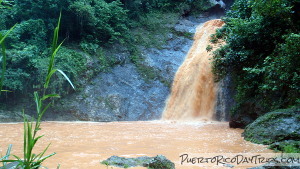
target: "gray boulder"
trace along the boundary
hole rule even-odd
[[[252,123],[246,127],[244,132],[243,135],[244,136],[246,140],[251,141],[257,143],[266,144],[270,144],[287,140],[292,140],[299,141],[300,139],[300,109],[298,108],[292,108],[294,109],[290,109],[280,110],[268,113],[262,116],[257,119]]]
[[[108,166],[113,166],[125,168],[142,166],[143,167],[147,167],[150,169],[175,169],[175,164],[162,155],[158,155],[155,157],[149,157],[145,156],[134,158],[127,158],[115,156],[112,156],[106,160],[102,161],[101,164]]]

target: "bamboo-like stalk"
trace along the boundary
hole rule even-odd
[[[60,72],[69,83],[74,90],[75,88],[71,81],[65,73],[61,70],[55,68],[55,57],[58,51],[62,45],[63,41],[58,45],[58,37],[61,19],[61,14],[60,14],[56,28],[55,27],[54,31],[51,54],[49,60],[48,71],[45,80],[43,92],[42,96],[40,97],[38,92],[34,92],[34,99],[36,106],[37,118],[34,120],[29,120],[25,115],[23,111],[24,121],[24,144],[23,148],[24,154],[23,160],[17,156],[13,156],[17,159],[15,160],[2,160],[2,162],[18,162],[17,168],[18,167],[25,169],[36,169],[40,168],[43,161],[57,153],[53,153],[49,155],[45,156],[44,155],[49,148],[50,144],[39,154],[34,154],[33,151],[34,148],[39,139],[43,138],[43,135],[39,136],[37,134],[39,130],[41,130],[40,126],[42,122],[42,118],[47,109],[50,107],[51,103],[49,103],[45,106],[42,104],[46,101],[52,98],[57,98],[61,97],[57,94],[47,94],[47,89],[49,85],[52,75],[56,72]]]

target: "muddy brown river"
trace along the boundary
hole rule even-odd
[[[38,153],[50,143],[51,143],[48,153],[56,152],[57,154],[45,161],[44,166],[51,168],[56,168],[59,163],[62,169],[103,169],[108,168],[100,164],[100,160],[104,160],[113,155],[125,157],[154,156],[161,154],[173,161],[178,169],[191,168],[229,168],[225,166],[208,167],[195,165],[189,166],[180,164],[180,155],[186,153],[190,154],[211,153],[219,154],[234,153],[267,153],[272,151],[266,149],[266,146],[254,144],[243,140],[241,136],[243,129],[232,129],[228,127],[228,123],[218,122],[207,122],[195,121],[191,122],[167,121],[140,121],[136,122],[115,122],[103,123],[81,122],[46,122],[42,124],[42,129],[39,133],[45,135],[37,145],[35,152]],[[9,124],[0,124],[0,146],[1,154],[4,155],[8,145],[13,144],[12,154],[22,155],[22,138],[23,123],[11,123]],[[234,167],[237,168],[248,168],[246,167]],[[111,169],[116,167],[109,167]]]

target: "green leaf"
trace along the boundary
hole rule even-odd
[[[38,155],[40,157],[36,160],[39,162],[41,162],[50,157],[56,154],[57,153],[53,153],[45,157],[42,157],[46,152],[50,146],[51,144],[52,143],[48,144],[48,145],[44,150],[43,152]]]
[[[15,161],[22,161],[21,158],[15,155],[13,155],[17,160]]]
[[[9,162],[15,162],[19,160],[3,160],[1,161],[0,162],[6,163]]]
[[[10,30],[6,32],[6,34],[5,35],[1,37],[0,42],[0,44],[2,44],[7,36],[9,35],[16,26],[18,24],[16,24],[11,28],[10,29]]]
[[[40,114],[41,109],[42,105],[41,100],[40,101],[39,96],[37,92],[34,92],[34,97],[36,105],[37,114]]]
[[[44,88],[48,88],[50,81],[50,80],[52,76],[57,70],[56,69],[52,69],[47,75],[45,85],[44,83]]]
[[[39,116],[38,121],[40,121],[42,117],[46,110],[50,107],[51,103],[49,103],[43,110]]]
[[[2,70],[0,82],[0,90],[2,91],[3,84],[5,72],[6,72],[6,48],[4,43],[1,43],[2,59],[1,57],[2,63]],[[2,39],[4,40],[5,38],[3,37]],[[0,37],[2,36],[0,33]],[[0,93],[1,95],[1,91]]]
[[[1,92],[11,92],[13,91],[5,90],[1,90]]]
[[[39,161],[42,162],[48,158],[56,154],[57,153],[53,153],[51,154],[46,156],[40,159]]]
[[[58,38],[59,29],[61,20],[61,12],[60,14],[57,26],[54,31],[52,46],[52,51],[50,59],[48,68],[48,72],[46,80],[46,84],[49,84],[50,77],[48,80],[48,75],[50,74],[53,69],[54,65],[54,59],[57,52],[61,46],[64,41],[59,44],[61,45],[57,46]],[[46,85],[47,87],[49,86],[47,85]]]
[[[72,87],[74,90],[75,88],[71,81],[68,77],[62,70],[58,69],[56,70],[61,73],[69,83]]]
[[[56,94],[49,94],[44,96],[40,99],[42,100],[46,100],[46,99],[55,97],[56,98],[60,98],[60,95]]]

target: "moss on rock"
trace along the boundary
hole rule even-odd
[[[280,110],[279,110],[265,114],[246,127],[243,135],[246,140],[256,143],[270,145],[268,144],[273,144],[269,147],[275,149],[282,151],[293,150],[293,152],[298,151],[299,153],[300,127],[300,107],[293,108]],[[283,148],[287,146],[289,148]]]
[[[158,155],[155,157],[148,157],[146,156],[134,158],[127,158],[115,156],[113,156],[105,160],[100,163],[103,164],[107,166],[114,166],[124,168],[135,167],[140,166],[144,167],[148,167],[148,169],[175,169],[175,164],[162,155]]]

